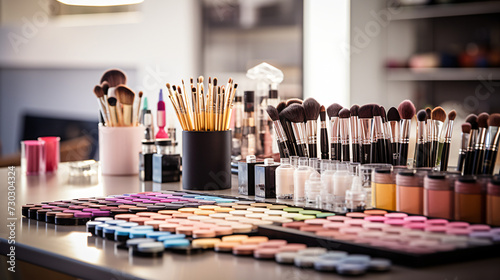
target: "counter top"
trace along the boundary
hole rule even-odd
[[[21,175],[21,169],[17,166],[15,171],[16,211],[12,217],[8,211],[8,168],[0,168],[0,202],[2,209],[0,213],[0,254],[7,255],[10,246],[6,242],[9,237],[9,231],[6,225],[11,222],[16,222],[16,259],[21,260],[84,279],[198,279],[202,277],[208,279],[344,279],[337,274],[321,273],[312,270],[277,264],[273,261],[261,261],[246,257],[236,257],[230,254],[216,253],[211,251],[194,255],[180,255],[166,252],[161,258],[145,258],[129,256],[128,251],[117,249],[116,242],[94,237],[85,232],[85,226],[60,226],[23,218],[21,214],[21,205],[28,203],[38,203],[42,201],[120,194],[134,192],[168,190],[181,190],[182,183],[172,183],[158,184],[150,182],[141,182],[137,176],[99,176],[97,185],[75,185],[69,184],[68,164],[61,164],[58,173],[39,176],[29,176]],[[500,257],[416,269],[394,265],[390,273],[370,273],[365,276],[373,279],[477,279],[478,275],[483,279],[497,279],[500,275]],[[239,196],[237,188],[237,177],[233,176],[232,189],[204,192],[219,195]]]

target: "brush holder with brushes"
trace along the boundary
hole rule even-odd
[[[101,163],[101,171],[103,175],[134,175],[139,173],[139,154],[141,151],[141,142],[144,136],[144,126],[116,127],[106,127],[99,124],[99,159]]]
[[[231,131],[182,131],[182,148],[183,152],[182,163],[182,181],[183,189],[190,190],[219,190],[231,188]]]

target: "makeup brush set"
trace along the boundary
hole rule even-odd
[[[105,72],[101,78],[100,83],[94,87],[94,93],[97,98],[100,111],[101,123],[108,127],[122,127],[137,126],[139,123],[140,104],[143,94],[142,90],[137,94],[139,99],[134,107],[134,102],[136,97],[136,93],[126,85],[127,79],[125,73],[117,69],[112,69]]]
[[[385,108],[376,104],[354,105],[349,109],[335,103],[327,107],[320,105],[313,97],[302,101],[298,99],[283,101],[276,106],[268,106],[267,111],[274,125],[281,157],[297,156],[302,157],[317,158],[318,115],[320,119],[319,129],[320,155],[321,159],[356,162],[363,164],[376,163],[385,163],[397,166],[406,166],[434,168],[443,171],[447,171],[454,120],[457,114],[454,109],[447,113],[439,106],[433,109],[429,108],[417,112],[411,100],[402,101],[398,108],[392,107],[386,112]],[[500,115],[483,113],[478,116],[470,115],[462,128],[462,145],[458,167],[465,174],[492,174],[498,149],[499,135]],[[415,150],[412,162],[408,162],[409,153],[411,121],[416,117],[417,124]],[[327,125],[326,114],[331,121]]]
[[[229,128],[231,115],[233,107],[233,102],[238,84],[237,84],[230,78],[225,86],[218,85],[218,79],[209,77],[206,89],[204,83],[204,76],[199,76],[195,85],[192,77],[190,80],[190,86],[187,92],[183,79],[182,82],[182,87],[174,85],[166,84],[168,90],[170,94],[169,96],[181,126],[184,131],[227,131]]]

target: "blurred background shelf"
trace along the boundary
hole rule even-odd
[[[481,79],[490,79],[491,74],[491,80],[500,80],[500,68],[423,68],[419,69],[399,68],[392,68],[387,70],[387,80],[390,81],[477,81]]]
[[[476,1],[478,2],[466,3],[440,4],[436,5],[414,6],[403,7],[401,12],[396,14],[392,18],[392,20],[406,20],[430,18],[458,16],[488,14],[500,12],[500,3],[497,1]]]

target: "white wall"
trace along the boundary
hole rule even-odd
[[[304,98],[313,97],[326,107],[333,103],[338,103],[344,106],[350,106],[350,88],[349,81],[350,77],[349,66],[349,52],[343,47],[349,43],[350,0],[304,0]]]
[[[20,117],[22,112],[36,108],[40,112],[59,117],[77,115],[84,119],[93,119],[96,115],[97,106],[92,90],[94,85],[98,83],[103,71],[109,68],[133,69],[129,85],[136,91],[142,90],[148,98],[150,106],[156,104],[159,88],[165,88],[165,82],[179,83],[181,79],[199,75],[201,10],[197,0],[148,0],[141,4],[139,12],[117,15],[47,17],[46,0],[29,0],[19,1],[1,0],[0,53],[1,82],[0,87],[0,135],[3,146],[3,154],[11,153],[17,150],[20,131]]]

